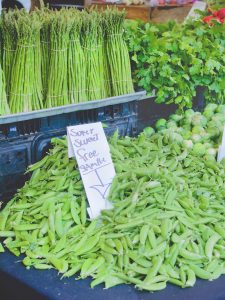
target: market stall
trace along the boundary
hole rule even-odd
[[[125,19],[126,12],[115,9],[77,11],[75,8],[52,10],[43,5],[29,13],[24,10],[10,10],[1,14],[0,91],[0,246],[0,286],[4,300],[19,299],[127,299],[189,299],[224,300],[225,248],[224,202],[225,190],[225,139],[224,135],[225,113],[225,99],[224,32],[225,8],[221,5],[210,3],[208,10],[197,13],[193,8],[182,25],[173,21],[159,24]]]

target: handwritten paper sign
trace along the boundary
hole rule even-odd
[[[225,159],[225,126],[224,128],[222,140],[222,143],[218,150],[218,152],[217,161],[220,162],[224,157]]]
[[[109,146],[101,122],[94,123],[67,127],[68,147],[68,153],[69,157],[76,157],[88,200],[90,207],[88,211],[90,218],[96,218],[102,209],[108,209],[112,207],[111,203],[107,199],[108,193],[113,179],[115,175],[115,169],[111,158]]]

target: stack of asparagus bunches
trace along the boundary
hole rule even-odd
[[[97,100],[117,95],[129,94],[134,92],[132,81],[129,54],[123,36],[124,13],[109,9],[105,12],[89,11],[80,12],[74,9],[63,9],[56,11],[43,7],[28,14],[25,10],[16,10],[3,13],[2,19],[3,47],[2,63],[6,81],[6,92],[11,113],[18,113],[93,100]]]
[[[221,123],[224,118],[225,106],[208,105],[203,115],[189,110],[183,116],[173,115],[170,121],[158,123],[159,131],[155,133],[152,128],[148,128],[136,138],[119,138],[116,132],[109,140],[111,152],[117,174],[111,186],[109,198],[113,205],[113,209],[103,211],[98,219],[90,221],[86,216],[86,198],[84,189],[75,159],[68,159],[66,139],[52,139],[53,148],[47,156],[29,168],[33,176],[5,207],[0,214],[0,236],[4,238],[1,250],[8,249],[17,256],[24,254],[23,263],[27,268],[46,269],[55,268],[64,277],[76,276],[83,279],[89,276],[93,278],[91,288],[103,282],[106,288],[123,283],[132,284],[140,290],[157,291],[165,288],[170,283],[183,287],[192,287],[198,278],[213,280],[225,273],[225,224],[224,220],[225,210],[224,200],[225,192],[225,161],[216,162],[216,153],[212,151],[197,151],[195,145],[200,143],[208,149],[206,143],[211,143],[210,148],[216,149],[221,141]],[[207,133],[207,138],[196,141],[191,133],[198,126]],[[189,141],[193,142],[194,147],[187,147],[186,131]],[[210,125],[206,126],[205,117]],[[217,131],[211,129],[217,127]]]

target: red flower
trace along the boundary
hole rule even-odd
[[[217,15],[220,19],[224,19],[225,17],[225,8],[220,9],[217,13]]]
[[[203,22],[209,24],[211,26],[214,24],[210,21],[215,18],[213,17],[215,16],[207,16],[203,18]]]

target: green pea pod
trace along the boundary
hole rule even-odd
[[[225,239],[225,229],[220,226],[217,224],[216,223],[215,227],[214,227],[216,232],[224,239]]]
[[[133,265],[129,265],[128,268],[129,269],[130,269],[136,272],[137,273],[145,275],[149,274],[148,273],[148,268],[142,267],[135,264],[131,264]]]
[[[162,264],[163,260],[164,259],[160,256],[157,256],[153,258],[153,264],[152,268],[150,268],[147,275],[144,280],[144,283],[147,283],[152,280],[152,278],[156,276]]]
[[[39,169],[43,166],[44,166],[47,160],[48,160],[48,156],[45,156],[42,160],[30,166],[29,167],[27,172],[31,172]]]
[[[3,253],[5,251],[1,243],[0,244],[0,253]]]
[[[157,243],[155,235],[154,230],[151,228],[148,233],[148,238],[152,248],[154,249],[157,245]]]
[[[49,262],[61,273],[65,273],[68,269],[68,264],[65,260],[61,259],[59,259],[55,256],[52,256],[48,258]]]
[[[215,245],[221,237],[220,235],[216,233],[217,234],[212,235],[208,240],[206,243],[205,248],[205,253],[206,255],[209,259],[210,260],[212,259],[212,255],[213,251]]]
[[[120,232],[122,233],[118,232],[120,233],[110,233],[106,234],[106,238],[110,238],[108,239],[112,238],[110,239],[120,238],[130,234],[129,232]]]
[[[187,287],[191,287],[194,286],[195,282],[196,282],[196,278],[195,273],[192,269],[188,268],[187,269],[187,278],[186,285]]]
[[[60,251],[64,248],[65,248],[66,244],[66,235],[64,235],[59,241],[58,240],[56,244],[55,244],[52,252],[54,253],[58,253]]]
[[[95,261],[91,258],[87,258],[89,259],[86,259],[81,268],[81,272],[80,275],[82,279],[83,277],[83,279],[87,277],[89,273],[89,269],[90,269],[94,262]]]
[[[79,216],[77,212],[77,209],[75,205],[75,202],[72,200],[70,204],[70,209],[72,217],[75,223],[75,224],[80,225],[81,223],[80,217]]]
[[[212,274],[212,278],[209,280],[213,280],[217,279],[223,274],[224,270],[224,266],[223,265],[219,265],[213,272]]]
[[[175,285],[179,286],[180,287],[184,287],[184,283],[183,285],[182,281],[179,280],[174,278],[169,278],[168,282],[169,280],[169,282],[174,284]]]
[[[0,212],[0,231],[4,231],[5,230],[5,226],[10,213],[10,210],[8,209],[4,209],[4,210]]]
[[[116,246],[114,241],[112,240],[114,239],[106,239],[106,241],[105,241],[107,245],[113,248],[117,247]]]
[[[189,268],[193,270],[196,276],[202,279],[204,279],[208,280],[212,279],[212,274],[203,269],[198,266],[194,264],[190,264],[189,267],[191,267]]]
[[[124,253],[127,253],[129,250],[130,249],[128,248],[133,249],[133,245],[131,240],[129,236],[128,235],[126,236],[121,238],[121,242],[124,250]]]
[[[166,282],[152,283],[148,283],[142,282],[141,284],[137,284],[136,287],[141,290],[145,290],[153,292],[156,291],[162,290],[166,288]]]
[[[98,257],[96,261],[92,264],[87,272],[86,271],[85,277],[89,276],[97,271],[105,262],[105,261],[104,257],[100,256],[101,257]]]
[[[82,265],[83,264],[79,263],[78,264],[74,266],[66,272],[65,272],[61,278],[68,277],[70,277],[74,275],[81,269]]]
[[[7,237],[5,238],[10,237],[14,237],[15,236],[15,232],[13,231],[0,231],[0,237]]]
[[[185,259],[196,260],[200,260],[204,258],[204,256],[202,256],[199,254],[192,252],[185,250],[187,249],[181,248],[179,252],[181,256],[185,258]]]
[[[73,251],[76,252],[80,250],[81,248],[82,250],[82,248],[85,244],[88,239],[88,234],[87,236],[86,234],[82,236],[78,243],[76,242],[75,246],[73,247]]]
[[[179,272],[181,283],[182,281],[183,286],[185,286],[186,282],[187,279],[185,270],[185,266],[182,265],[180,268]]]
[[[116,263],[115,262],[114,258],[112,254],[104,251],[102,251],[101,254],[105,259],[107,263],[112,264]]]
[[[113,275],[121,279],[122,281],[123,279],[123,283],[132,283],[138,285],[142,283],[142,281],[136,278],[129,277],[122,273],[116,272],[118,273],[114,273]]]
[[[105,288],[107,289],[120,284],[125,283],[125,280],[124,280],[120,278],[119,279],[118,273],[114,274],[108,274],[105,278]]]
[[[24,262],[22,263],[26,266],[31,266],[32,264],[32,259],[31,261],[30,257],[25,257],[22,262]]]
[[[212,259],[214,260],[210,260],[212,261],[207,265],[205,269],[206,271],[211,273],[215,271],[219,265],[219,261],[216,259]]]
[[[76,250],[76,255],[82,255],[89,252],[96,246],[99,241],[100,234],[98,234],[93,236],[89,238],[88,238],[82,248],[81,246],[80,249]]]
[[[166,275],[158,275],[156,276],[149,281],[149,284],[160,283],[160,282],[164,282],[168,281],[169,277]]]
[[[85,230],[85,234],[90,236],[94,234],[96,230],[98,222],[98,220],[93,220]]]
[[[119,254],[119,255],[123,255],[124,250],[123,247],[123,246],[120,240],[118,239],[114,239],[114,240],[116,247],[115,247]]]
[[[136,234],[133,239],[132,244],[136,245],[140,240],[140,234]]]
[[[169,190],[169,191],[166,195],[166,204],[168,207],[172,207],[171,206],[176,198],[177,194],[177,191],[175,190]]]
[[[143,225],[140,231],[140,244],[144,246],[148,235],[149,229],[149,225]]]
[[[159,269],[159,274],[162,275],[167,276],[168,278],[168,273],[165,265],[163,264],[162,264]]]
[[[34,268],[41,270],[47,270],[52,268],[52,266],[47,264],[41,263],[36,263],[32,265],[34,266]]]
[[[15,220],[13,222],[13,226],[15,226],[19,225],[22,219],[23,213],[24,211],[23,210],[19,212],[18,213]],[[36,211],[37,213],[37,210]]]
[[[101,241],[100,246],[102,250],[103,251],[110,254],[114,255],[118,255],[118,253],[115,249],[108,246],[103,242],[102,243]]]
[[[54,202],[50,202],[48,210],[49,214],[48,217],[49,223],[49,227],[51,231],[51,232],[55,234],[55,206]]]
[[[55,234],[55,232],[54,232],[49,229],[48,232],[48,236],[50,241],[52,245],[55,245],[56,241]]]
[[[86,224],[87,216],[87,210],[86,201],[85,197],[82,197],[81,206],[81,217],[80,215],[81,220],[81,224],[84,225]]]
[[[156,248],[146,252],[146,253],[143,254],[147,257],[150,257],[158,255],[165,251],[166,247],[167,247],[167,243],[165,242],[163,242],[156,247]]]
[[[178,279],[180,278],[179,274],[176,268],[172,267],[169,263],[168,265],[165,265],[165,268],[168,275],[173,278]]]
[[[92,281],[90,285],[92,289],[93,288],[98,285],[104,282],[105,282],[106,275],[103,275],[98,277],[93,280]]]
[[[170,253],[168,259],[165,261],[168,263],[172,266],[174,266],[176,262],[177,258],[179,254],[180,249],[183,247],[184,241],[185,240],[182,240],[178,243],[176,243],[171,246],[173,247],[170,247]]]
[[[60,239],[63,236],[64,232],[62,221],[62,215],[61,208],[59,207],[56,212],[55,215],[55,228],[56,232]]]
[[[162,220],[161,225],[162,223],[161,228],[161,234],[164,239],[167,239],[168,238],[168,234],[170,229],[170,220],[166,218]]]
[[[34,185],[37,184],[40,179],[40,174],[41,176],[40,172],[41,174],[41,169],[39,168],[35,170],[34,171],[31,177],[30,182],[30,183]]]
[[[129,229],[133,227],[135,227],[143,224],[144,222],[144,220],[139,220],[135,222],[130,222],[126,224],[124,224],[116,225],[115,228],[116,230],[120,230],[125,229],[123,230]]]

